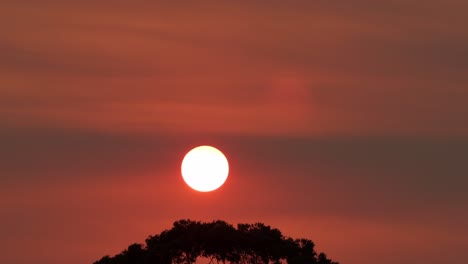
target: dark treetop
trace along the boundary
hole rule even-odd
[[[237,228],[225,222],[220,220],[207,223],[188,220],[180,220],[175,222],[170,230],[166,230],[157,235],[151,236],[146,239],[146,245],[138,244],[133,244],[115,257],[105,256],[93,264],[192,264],[200,257],[205,257],[210,264],[226,263],[239,264],[267,264],[272,263],[303,264],[339,264],[327,258],[326,254],[315,252],[313,241],[306,239],[294,239],[283,236],[278,229],[267,226],[262,223],[248,224],[238,224]]]

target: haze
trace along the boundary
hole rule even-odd
[[[220,219],[230,222],[263,222],[278,228],[289,236],[310,238],[333,259],[345,264],[398,263],[463,263],[468,257],[468,137],[468,37],[466,14],[468,2],[455,0],[439,1],[355,1],[343,3],[332,1],[272,1],[164,3],[153,1],[7,1],[0,4],[0,263],[74,264],[91,263],[107,254],[116,254],[132,243],[170,227],[173,221],[184,218],[205,221]],[[197,145],[214,145],[223,150],[230,162],[230,174],[226,184],[214,192],[201,195],[185,185],[180,174],[180,164],[185,153]]]

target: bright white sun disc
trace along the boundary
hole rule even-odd
[[[217,189],[224,184],[228,176],[229,170],[229,164],[224,154],[216,148],[209,146],[200,146],[193,149],[186,154],[182,162],[181,168],[182,176],[187,185],[188,185],[195,190],[202,192],[208,192]]]

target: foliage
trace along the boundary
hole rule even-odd
[[[314,249],[315,245],[310,239],[295,239],[284,237],[278,229],[260,223],[250,224],[238,224],[237,228],[221,220],[206,223],[197,221],[185,220],[175,221],[171,230],[165,230],[158,235],[150,236],[146,239],[146,245],[133,244],[115,257],[105,256],[93,264],[194,264],[199,256],[209,260],[210,264],[228,263],[235,264],[278,264],[282,263],[293,264],[339,264],[327,258],[324,253],[317,254]]]

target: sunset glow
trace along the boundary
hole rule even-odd
[[[0,264],[90,264],[104,256],[121,253],[131,242],[144,243],[146,238],[168,229],[175,220],[184,219],[207,222],[222,220],[232,224],[261,222],[278,228],[286,236],[312,239],[318,249],[342,264],[468,263],[468,57],[467,0],[321,1],[298,0],[294,1],[86,1],[54,0],[32,1],[0,0],[0,250]]]

